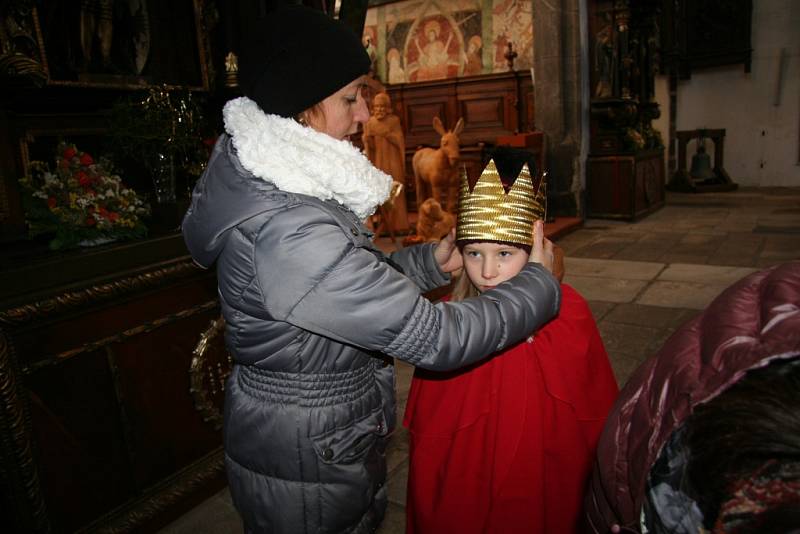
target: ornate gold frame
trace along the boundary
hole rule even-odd
[[[165,84],[154,82],[149,84],[142,78],[138,78],[134,76],[126,77],[126,81],[113,82],[95,81],[81,81],[53,79],[48,61],[47,51],[43,37],[38,10],[33,7],[33,23],[35,28],[44,70],[47,75],[47,84],[53,86],[61,86],[87,88],[118,89],[143,90],[156,86],[163,87],[170,90],[180,88],[188,89],[194,91],[208,91],[210,87],[209,65],[210,55],[209,44],[205,33],[204,8],[204,0],[191,0],[193,9],[196,41],[198,56],[199,73],[201,81],[200,85]],[[130,80],[137,80],[136,83],[130,83]]]
[[[189,372],[190,378],[190,390],[197,410],[205,421],[218,430],[222,428],[223,415],[214,403],[212,397],[216,393],[225,391],[225,382],[231,370],[232,360],[225,350],[225,362],[215,362],[211,361],[214,354],[211,349],[215,344],[220,345],[220,336],[224,336],[225,320],[221,315],[219,318],[211,322],[208,328],[202,333],[199,341],[194,350]]]

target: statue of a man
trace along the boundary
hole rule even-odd
[[[391,99],[385,92],[379,92],[373,99],[373,108],[372,115],[364,127],[363,142],[365,150],[367,156],[374,165],[388,174],[397,182],[406,185],[405,156],[405,142],[401,124],[399,119],[391,110]],[[393,230],[400,232],[409,231],[409,226],[405,196],[404,192],[393,200],[390,214]]]

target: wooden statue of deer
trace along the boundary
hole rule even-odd
[[[435,198],[448,213],[456,214],[459,183],[458,163],[460,155],[459,150],[459,136],[464,126],[463,118],[460,118],[452,130],[446,131],[438,116],[433,118],[433,126],[435,130],[441,137],[439,149],[425,148],[418,149],[412,158],[412,165],[415,177],[416,199],[418,209],[427,198]]]

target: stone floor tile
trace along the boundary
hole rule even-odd
[[[585,257],[610,259],[630,244],[635,243],[636,239],[632,237],[617,237],[613,235],[609,235],[599,238],[584,246],[579,248],[571,253],[571,256],[580,257]]]
[[[755,245],[760,243],[764,241],[764,235],[755,234],[751,231],[739,230],[737,231],[731,231],[728,236],[728,240],[733,243],[740,243],[750,245]]]
[[[650,231],[646,228],[632,224],[628,226],[608,229],[598,237],[602,237],[608,235],[621,238],[633,239],[638,241],[649,233]]]
[[[650,341],[656,334],[659,329],[645,326],[619,323],[607,320],[607,318],[598,323],[598,326],[604,345],[609,356],[612,360],[623,355],[632,356],[640,353],[649,351]]]
[[[568,276],[586,276],[635,280],[653,280],[666,267],[663,263],[627,261],[586,258],[565,257],[565,271]]]
[[[764,244],[761,251],[761,257],[792,258],[800,259],[800,235],[793,236],[785,235],[773,235],[766,236]]]
[[[626,221],[613,220],[609,219],[590,219],[585,220],[584,224],[584,228],[591,230],[597,229],[601,229],[606,230],[610,228],[616,228],[630,226],[630,223]]]
[[[753,254],[759,253],[765,241],[764,236],[754,236],[751,234],[742,235],[739,233],[729,233],[714,253],[720,256],[731,256]]]
[[[205,533],[212,534],[218,533],[235,534],[240,534],[244,531],[241,520],[232,503],[229,490],[225,488],[159,531],[159,534],[201,534]]]
[[[668,251],[660,256],[659,260],[666,264],[672,264],[676,263],[691,264],[703,265],[708,263],[710,258],[708,254],[695,254],[677,253],[673,251]]]
[[[409,438],[407,429],[402,424],[402,420],[403,414],[398,410],[398,418],[396,430],[390,438],[386,452],[387,472],[391,474],[408,459],[409,449],[408,442]]]
[[[622,250],[612,257],[617,260],[636,262],[660,262],[666,251],[665,248],[654,246],[648,246],[632,245]]]
[[[591,300],[593,301],[588,301],[588,304],[592,313],[595,322],[599,322],[602,318],[617,306],[618,304],[609,302],[597,301]]]
[[[656,280],[663,281],[689,282],[699,284],[709,284],[727,286],[736,282],[755,271],[756,269],[724,266],[674,263],[659,273]]]
[[[699,310],[703,309],[727,287],[727,285],[713,285],[687,282],[665,281],[656,281],[649,285],[645,291],[635,301],[640,304],[673,308],[685,308]]]
[[[611,322],[606,319],[598,324],[602,340],[618,382],[621,386],[626,380],[632,369],[628,369],[631,365],[636,366],[654,353],[661,345],[665,336],[661,329]]]
[[[747,249],[735,254],[713,254],[708,256],[707,264],[720,266],[743,267],[756,267],[760,254],[748,252]]]
[[[610,322],[643,326],[660,329],[675,329],[697,315],[698,311],[694,309],[673,308],[645,305],[637,303],[623,303],[615,306],[603,319]]]
[[[698,234],[692,233],[686,235],[677,243],[670,247],[667,252],[672,255],[681,255],[679,254],[689,255],[706,256],[716,251],[721,245],[724,240],[722,236],[718,235]]]
[[[721,236],[725,236],[728,232],[725,230],[721,229],[719,224],[710,224],[708,225],[699,225],[691,230],[691,234],[698,235]]]
[[[578,249],[590,243],[604,234],[602,232],[583,229],[580,229],[559,238],[555,241],[565,252],[568,256],[573,251]]]
[[[744,221],[737,219],[733,219],[724,222],[717,227],[728,235],[732,232],[752,232],[757,226],[757,221]]]
[[[593,300],[611,302],[632,302],[636,297],[644,288],[647,282],[639,280],[631,280],[615,278],[606,278],[583,276],[572,276],[568,271],[564,278],[564,282],[570,285],[578,291],[586,300]]]
[[[387,493],[389,502],[405,506],[406,502],[406,489],[408,474],[408,460],[406,460],[389,475],[387,482]]]
[[[404,506],[391,502],[389,502],[383,522],[376,532],[376,534],[405,534],[406,523],[405,510]]]
[[[798,261],[797,259],[767,258],[759,258],[756,267],[759,269],[763,269],[771,267],[792,261]]]
[[[409,389],[414,370],[413,366],[399,360],[395,360],[395,384],[398,395],[397,400],[399,405],[401,401],[404,406],[407,399],[408,388]]]
[[[640,355],[636,356],[621,355],[611,359],[611,364],[613,372],[619,388],[622,389],[628,381],[633,373],[639,366],[642,362],[646,360],[647,356]]]
[[[676,243],[680,242],[685,236],[687,232],[679,232],[673,231],[665,232],[663,228],[659,231],[649,232],[644,235],[640,241],[641,244],[651,244],[665,247],[674,245]]]
[[[676,248],[680,249],[684,247],[698,246],[699,247],[705,247],[717,245],[722,241],[719,236],[690,232],[681,238],[676,245]]]

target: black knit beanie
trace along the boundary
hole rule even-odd
[[[282,5],[267,13],[263,22],[252,35],[245,38],[240,51],[238,78],[243,94],[257,103],[264,112],[290,118],[315,105],[359,77],[369,72],[370,59],[359,37],[338,21],[331,18],[322,12],[299,5]]]

